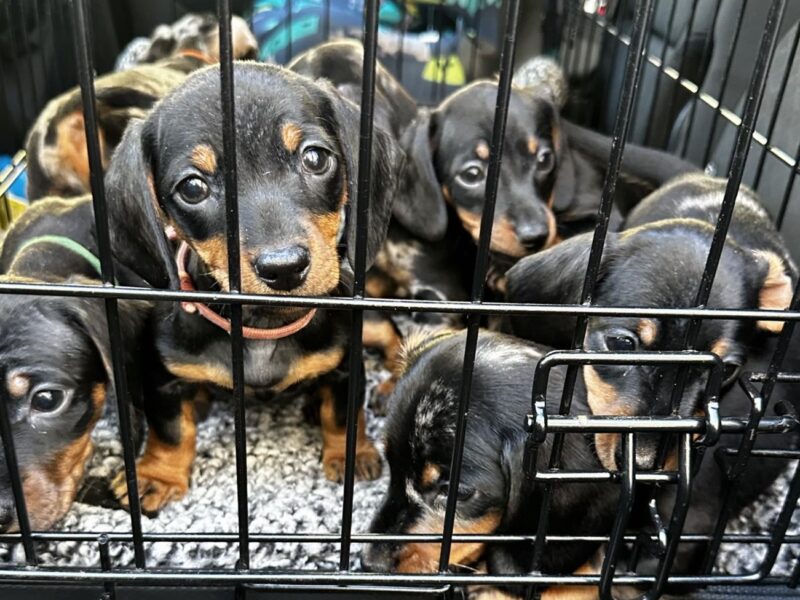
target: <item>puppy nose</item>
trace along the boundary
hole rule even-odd
[[[299,287],[305,280],[310,262],[309,251],[303,246],[296,245],[275,250],[265,250],[258,255],[254,262],[254,267],[258,275],[273,289],[284,291],[288,291]]]
[[[528,249],[534,251],[542,249],[548,238],[549,233],[545,224],[537,223],[526,223],[516,226],[516,233],[520,243]]]

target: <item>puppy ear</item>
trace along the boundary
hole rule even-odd
[[[400,180],[393,215],[410,232],[427,241],[438,241],[445,235],[447,225],[447,212],[444,198],[434,169],[431,145],[436,124],[436,113],[422,110],[401,136],[401,144],[407,156],[405,168]]]
[[[507,272],[507,299],[511,302],[518,302],[542,304],[579,304],[593,237],[593,233],[586,233],[569,239],[547,250],[525,257],[518,262]],[[570,343],[575,327],[575,317],[550,315],[546,317],[526,316],[516,316],[511,318],[512,329],[516,335],[555,347],[567,347]],[[606,255],[615,238],[609,234],[604,255]]]
[[[371,188],[369,196],[369,221],[367,239],[367,269],[371,266],[386,237],[394,199],[398,175],[401,171],[405,158],[403,153],[395,139],[383,129],[376,124],[373,130],[371,160]],[[358,192],[358,164],[360,129],[360,110],[357,105],[343,97],[332,88],[324,86],[330,98],[338,128],[340,140],[346,163],[348,195],[347,240],[347,254],[351,267],[355,262],[356,218],[355,214]]]
[[[505,480],[506,494],[506,505],[504,513],[504,521],[508,522],[514,519],[524,500],[523,484],[526,476],[523,469],[525,439],[518,435],[513,436],[503,441],[500,458],[500,467]]]
[[[177,288],[179,280],[172,249],[165,234],[160,207],[153,183],[153,173],[146,130],[146,121],[135,120],[129,125],[113,155],[105,179],[113,255],[125,274],[118,274],[118,278],[133,278],[140,285],[159,288]]]
[[[787,270],[783,260],[775,253],[763,249],[753,252],[759,267],[760,274],[759,279],[758,308],[765,310],[785,310],[789,308],[793,294],[793,285],[792,278],[787,274]],[[758,321],[757,325],[760,329],[774,333],[781,333],[784,321]]]

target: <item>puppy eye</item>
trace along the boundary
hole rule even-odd
[[[459,502],[463,502],[469,500],[475,496],[476,490],[467,486],[461,485],[458,490],[457,494],[457,498]],[[449,483],[442,483],[439,487],[439,494],[446,498],[449,493]]]
[[[481,184],[484,180],[486,176],[485,171],[482,166],[473,163],[461,171],[456,178],[459,183],[466,187],[474,187]]]
[[[327,172],[330,168],[332,162],[330,153],[325,149],[318,147],[310,146],[303,151],[301,159],[303,168],[308,172],[315,175],[321,175]]]
[[[177,187],[177,193],[184,202],[191,204],[197,204],[205,200],[210,195],[210,189],[207,183],[201,178],[197,176],[190,176],[180,182]]]
[[[605,337],[605,344],[608,351],[615,352],[624,352],[636,350],[637,346],[636,340],[633,336],[622,333],[613,333]]]
[[[555,160],[553,152],[547,148],[543,148],[539,150],[536,159],[536,170],[542,173],[548,173],[554,166],[554,162]]]
[[[42,413],[54,413],[66,405],[69,395],[65,390],[55,388],[51,389],[40,389],[34,392],[30,402],[31,410]]]

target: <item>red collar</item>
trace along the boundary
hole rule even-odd
[[[277,328],[268,329],[242,326],[242,334],[244,338],[254,340],[272,340],[281,339],[293,335],[308,325],[316,314],[316,308],[312,308],[303,316],[297,320]],[[218,327],[230,334],[231,330],[231,321],[223,317],[211,309],[204,303],[187,301],[181,303],[182,309],[190,314],[197,313]],[[189,248],[187,242],[181,241],[176,258],[176,262],[180,281],[180,289],[184,291],[196,291],[191,275],[186,271],[186,263],[188,258]]]

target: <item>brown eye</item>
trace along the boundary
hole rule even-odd
[[[32,394],[30,406],[32,410],[43,413],[52,413],[57,411],[65,404],[68,397],[67,393],[61,389],[41,389]]]
[[[205,200],[210,195],[210,189],[207,183],[201,178],[197,176],[190,176],[180,182],[176,189],[177,193],[184,202],[191,204],[197,204]]]
[[[620,333],[609,335],[605,337],[605,344],[607,349],[612,352],[627,352],[636,350],[637,345],[635,339],[631,336]]]
[[[538,153],[536,159],[536,170],[542,173],[548,173],[554,166],[554,161],[555,161],[553,153],[549,148],[542,148]]]
[[[303,168],[308,172],[315,175],[321,175],[327,172],[330,168],[332,162],[330,153],[321,147],[309,146],[302,153],[301,159]]]
[[[471,164],[462,170],[456,177],[457,181],[466,187],[475,187],[479,185],[484,181],[486,174],[482,165],[476,164]]]

